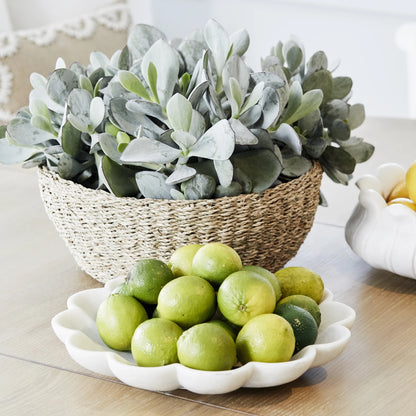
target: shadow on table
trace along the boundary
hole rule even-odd
[[[256,414],[261,410],[262,414],[269,409],[274,409],[281,403],[289,399],[292,394],[293,389],[301,389],[316,385],[324,381],[327,376],[327,372],[324,367],[317,367],[307,370],[301,377],[290,383],[279,386],[264,388],[243,388],[226,394],[218,395],[200,395],[188,391],[180,390],[175,391],[174,395],[198,402],[207,403],[217,406],[226,407],[226,408]]]

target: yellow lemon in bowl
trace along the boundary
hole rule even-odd
[[[398,198],[409,198],[409,195],[406,183],[406,182],[403,178],[403,180],[396,184],[391,191],[387,199],[388,202]]]
[[[406,186],[408,191],[408,195],[410,199],[414,201],[416,204],[416,160],[409,168],[406,173]]]
[[[388,202],[387,205],[400,204],[404,205],[408,207],[414,211],[416,211],[416,203],[412,200],[408,198],[397,198]]]

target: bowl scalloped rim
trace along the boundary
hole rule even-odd
[[[306,347],[293,356],[291,361],[276,363],[251,362],[227,371],[204,371],[192,369],[178,363],[160,367],[140,367],[135,364],[131,353],[112,350],[103,343],[98,334],[95,323],[96,312],[99,305],[124,279],[118,278],[110,281],[102,288],[90,289],[78,292],[68,298],[67,303],[68,308],[52,318],[51,324],[56,335],[65,346],[72,359],[86,369],[104,376],[115,377],[127,385],[153,391],[170,391],[183,388],[198,394],[221,394],[233,391],[243,387],[252,387],[256,388],[276,386],[288,383],[298,378],[310,368],[323,365],[337,357],[345,348],[351,336],[350,330],[355,320],[355,312],[351,307],[333,300],[333,294],[326,288],[321,303],[322,321],[319,329],[316,343]]]

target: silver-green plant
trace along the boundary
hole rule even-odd
[[[132,30],[125,47],[110,58],[99,52],[92,53],[88,67],[75,62],[67,68],[61,59],[48,78],[33,73],[30,79],[33,88],[29,97],[29,106],[21,109],[9,124],[0,128],[0,163],[23,163],[24,167],[44,165],[64,178],[95,189],[105,189],[117,196],[175,199],[192,199],[211,198],[263,191],[278,184],[300,176],[311,168],[313,160],[318,160],[329,177],[337,183],[347,184],[357,163],[364,162],[372,155],[374,148],[360,138],[351,136],[351,131],[363,122],[365,116],[362,104],[349,105],[352,83],[349,77],[334,77],[328,66],[327,58],[323,51],[315,53],[306,63],[303,46],[292,40],[284,44],[279,42],[262,62],[262,70],[256,73],[245,62],[244,55],[249,46],[249,35],[244,29],[229,36],[219,23],[209,19],[203,30],[184,40],[169,41],[161,31],[149,25],[137,25]]]

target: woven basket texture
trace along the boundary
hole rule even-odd
[[[319,201],[319,192],[323,171],[316,161],[311,170],[299,178],[267,190],[263,193],[243,194],[238,196],[193,201],[185,200],[169,200],[139,199],[127,197],[119,198],[104,191],[89,189],[59,176],[45,168],[39,168],[38,175],[41,195],[46,211],[80,268],[95,279],[103,283],[120,276],[125,276],[136,261],[143,258],[156,258],[167,262],[175,249],[189,243],[221,242],[234,248],[240,255],[244,264],[257,264],[273,272],[284,266],[297,252],[311,228]]]

